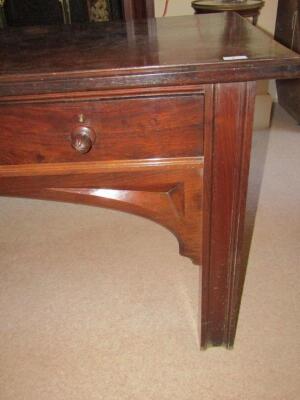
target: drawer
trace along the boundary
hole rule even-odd
[[[204,109],[204,95],[200,94],[191,94],[169,95],[101,100],[46,103],[14,104],[0,105],[0,164],[52,163],[90,161],[184,157],[198,156],[203,154]]]

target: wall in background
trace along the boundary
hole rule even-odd
[[[168,16],[173,16],[184,15],[193,14],[193,10],[191,6],[191,1],[189,0],[169,0]],[[155,13],[157,17],[158,17],[162,16],[164,8],[165,0],[155,0]]]
[[[259,26],[267,32],[273,35],[274,36],[276,22],[276,18],[278,5],[278,0],[265,0],[265,5],[261,12],[261,14],[259,18],[258,26]]]

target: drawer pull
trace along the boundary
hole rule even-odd
[[[95,141],[96,136],[94,131],[91,128],[83,126],[80,126],[73,131],[71,137],[71,143],[73,148],[77,151],[82,154],[85,154],[89,152],[92,148]]]

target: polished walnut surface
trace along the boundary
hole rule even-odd
[[[157,158],[188,157],[203,155],[204,95],[195,93],[188,95],[153,95],[138,99],[135,97],[111,100],[75,101],[70,103],[60,102],[41,104],[2,105],[0,147],[7,150],[0,154],[0,164],[10,165],[19,164],[73,162],[85,161],[126,160]],[[73,149],[70,143],[77,130],[85,126],[95,132],[93,142],[84,156]],[[185,146],[182,145],[182,136],[184,131]],[[26,117],[26,125],[23,124]]]
[[[300,56],[283,47],[236,14],[218,14],[121,23],[10,30],[0,34],[0,195],[25,197],[78,203],[120,210],[147,218],[169,229],[177,237],[180,253],[202,267],[201,324],[201,346],[233,346],[246,267],[243,257],[243,237],[253,117],[257,78],[300,78]],[[248,56],[246,60],[223,61],[223,56]]]
[[[12,29],[0,33],[0,95],[40,92],[84,90],[141,85],[168,85],[180,81],[185,84],[192,83],[197,79],[197,83],[250,80],[275,77],[290,77],[299,71],[299,56],[275,42],[268,36],[234,13],[222,13],[218,14],[154,19],[124,23],[120,22],[41,28]],[[223,56],[241,56],[246,55],[248,60],[224,61]],[[6,84],[18,81],[16,88]]]

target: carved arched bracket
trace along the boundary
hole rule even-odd
[[[63,175],[58,177],[52,175],[40,177],[30,176],[23,178],[24,188],[18,187],[17,191],[3,193],[9,195],[77,203],[98,206],[126,212],[144,217],[156,222],[170,230],[178,239],[181,254],[192,259],[194,263],[201,264],[202,244],[202,164],[198,163],[190,163],[174,166],[170,165],[166,168],[151,167],[141,168],[134,171],[123,171],[119,169],[113,173],[108,172],[81,174]],[[1,193],[4,186],[1,181]]]

